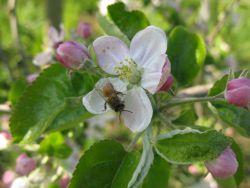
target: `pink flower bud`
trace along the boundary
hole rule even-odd
[[[12,137],[11,134],[5,131],[1,131],[3,132],[0,132],[0,151],[2,149],[6,149],[9,145],[11,142]]]
[[[29,157],[25,154],[24,153],[20,155],[19,156],[16,160],[16,172],[21,175],[23,175],[21,176],[27,175],[36,168],[36,161],[33,159]]]
[[[173,80],[173,76],[171,74],[171,66],[170,62],[168,58],[166,58],[166,60],[162,70],[162,74],[159,85],[158,86],[158,91],[166,91],[172,86]]]
[[[56,56],[57,60],[67,68],[72,69],[77,69],[81,68],[89,57],[88,49],[85,46],[73,41],[67,41],[69,42],[64,42],[58,45],[57,49],[56,50]]]
[[[61,188],[67,188],[67,187],[70,182],[70,177],[65,175],[66,176],[64,176],[60,179],[58,183]]]
[[[92,33],[92,29],[90,24],[85,22],[80,22],[77,28],[77,34],[81,37],[85,39],[89,38],[90,37]]]
[[[240,77],[242,78],[234,79],[228,82],[226,91],[225,92],[225,98],[228,102],[228,103],[241,107],[248,107],[248,106],[250,102],[250,79],[244,77]]]
[[[234,153],[231,148],[226,148],[219,157],[212,161],[205,162],[205,166],[206,166],[208,170],[212,175],[222,179],[232,176],[236,173],[238,166],[238,162]]]
[[[16,175],[15,174],[13,171],[9,170],[8,170],[4,172],[2,176],[2,181],[4,186],[5,185],[7,187],[9,187],[14,180]]]

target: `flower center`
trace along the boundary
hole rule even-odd
[[[121,67],[117,67],[117,71],[121,80],[126,80],[130,83],[134,85],[136,85],[140,83],[141,79],[142,72],[143,70],[138,67],[132,59],[125,59],[125,62],[121,62],[121,63],[123,66]]]

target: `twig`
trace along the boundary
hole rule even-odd
[[[10,21],[10,25],[11,29],[12,37],[15,43],[16,48],[21,56],[22,60],[20,62],[23,68],[24,73],[26,74],[28,73],[27,69],[27,65],[25,63],[26,57],[21,43],[19,35],[18,18],[16,14],[16,0],[8,0],[8,6]]]
[[[236,2],[238,2],[241,0],[233,0],[231,4],[225,9],[224,14],[220,20],[218,22],[214,28],[210,33],[207,38],[207,43],[210,44],[213,42],[216,37],[220,32],[226,22],[227,19],[231,13],[232,10]]]

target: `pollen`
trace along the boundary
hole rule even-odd
[[[138,85],[139,84],[141,80],[142,70],[141,71],[132,59],[125,59],[124,62],[119,63],[123,65],[122,67],[118,67],[116,68],[119,75],[119,78],[122,80],[126,80],[130,83],[136,85]]]

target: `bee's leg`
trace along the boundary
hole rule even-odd
[[[119,125],[120,125],[122,121],[121,118],[121,111],[119,114]]]
[[[106,111],[107,109],[107,102],[105,102],[104,106],[104,110],[102,111]]]

